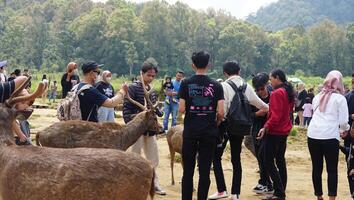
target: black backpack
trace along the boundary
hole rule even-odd
[[[250,132],[253,122],[253,118],[252,114],[251,107],[247,98],[245,95],[245,91],[247,87],[247,83],[243,83],[243,85],[239,87],[237,87],[235,83],[230,80],[226,82],[232,87],[235,92],[235,94],[231,102],[231,104],[228,113],[226,117],[227,123],[227,129],[228,133],[232,135],[245,136],[250,134]]]

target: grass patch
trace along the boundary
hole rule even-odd
[[[175,162],[177,163],[181,163],[182,159],[181,155],[180,154],[176,154],[175,157]]]
[[[292,137],[297,136],[298,132],[296,127],[293,127],[291,131],[290,132],[290,136],[294,136]]]

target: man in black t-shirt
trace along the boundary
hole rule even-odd
[[[96,84],[95,86],[99,92],[106,96],[106,97],[111,98],[114,96],[114,89],[112,85],[110,83],[112,77],[112,73],[109,71],[107,70],[102,72],[102,80],[97,83]],[[108,108],[103,106],[99,108],[98,113],[98,121],[101,122],[113,122],[115,121],[114,112],[114,108]]]
[[[210,56],[207,52],[202,51],[197,53],[193,53],[192,58],[193,63],[192,67],[196,74],[189,78],[182,81],[179,92],[180,102],[179,112],[185,113],[183,137],[182,158],[184,166],[183,168],[182,191],[182,200],[191,200],[193,191],[193,179],[196,157],[197,152],[198,153],[199,171],[198,199],[207,199],[208,192],[210,184],[210,169],[214,154],[218,135],[218,125],[222,120],[224,116],[223,100],[224,98],[223,89],[220,83],[208,77],[206,74],[208,68]]]
[[[113,108],[118,105],[119,102],[122,101],[128,89],[126,85],[123,85],[122,89],[113,97],[109,98],[102,94],[93,86],[99,74],[100,74],[99,67],[102,66],[93,61],[90,61],[83,64],[82,69],[84,76],[83,82],[79,83],[74,89],[80,90],[83,86],[87,85],[91,85],[90,89],[85,90],[79,94],[80,105],[82,120],[85,120],[94,122],[98,122],[97,111],[99,107],[104,106],[109,108]]]

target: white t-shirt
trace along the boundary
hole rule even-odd
[[[335,139],[340,140],[340,132],[343,132],[349,129],[348,120],[349,116],[348,112],[348,108],[346,100],[344,96],[340,94],[334,93],[331,96],[326,107],[325,112],[321,112],[319,108],[321,93],[314,97],[312,105],[313,111],[314,111],[311,122],[308,128],[307,134],[309,138],[316,139],[324,140],[331,139]]]
[[[229,109],[231,105],[231,101],[232,101],[235,94],[235,92],[233,88],[226,82],[229,80],[235,83],[237,87],[240,87],[244,82],[244,81],[240,76],[236,75],[229,77],[226,81],[221,83],[223,88],[224,94],[224,113],[226,118]],[[250,104],[254,106],[259,109],[269,109],[269,108],[268,104],[264,103],[257,95],[251,85],[247,83],[247,86],[245,91],[245,95],[247,98]]]

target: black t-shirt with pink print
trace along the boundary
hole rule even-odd
[[[179,98],[184,99],[186,105],[186,109],[184,121],[184,131],[183,136],[186,138],[193,138],[207,136],[218,137],[218,131],[216,121],[216,116],[217,102],[224,99],[223,89],[220,83],[216,81],[205,75],[195,75],[190,78],[182,81],[179,92]]]

